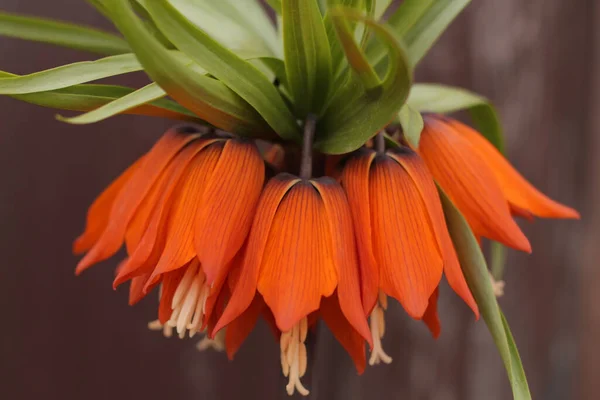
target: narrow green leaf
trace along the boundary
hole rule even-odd
[[[500,151],[504,153],[504,140],[499,118],[495,109],[489,100],[484,97],[461,88],[437,84],[415,84],[412,88],[407,103],[414,109],[420,112],[449,113],[461,110],[468,109],[477,129]]]
[[[531,400],[531,397],[519,355],[506,321],[503,317],[499,307],[490,281],[488,269],[480,247],[467,222],[460,212],[452,203],[445,193],[440,188],[440,195],[450,235],[453,241],[465,278],[498,349],[508,374],[515,400]]]
[[[134,89],[121,86],[111,85],[104,85],[84,84],[61,89],[37,93],[14,95],[10,95],[10,97],[32,104],[38,105],[43,107],[85,112],[96,109],[133,93]],[[193,114],[175,102],[164,99],[160,99],[147,104],[141,104],[135,107],[122,111],[126,114],[131,114],[152,116],[156,116],[180,120],[201,121]],[[11,76],[15,75],[0,70],[0,77]]]
[[[173,104],[180,110],[185,110],[173,102],[158,102],[167,95],[157,84],[152,83],[142,88],[134,91],[107,103],[84,114],[69,118],[58,116],[58,119],[71,124],[88,124],[98,122],[119,114],[121,114],[144,107],[146,104],[159,105],[163,105],[163,107],[148,107],[146,115],[159,116],[168,116],[172,118],[175,111]],[[188,112],[181,113],[179,110],[180,116],[176,119],[196,120],[201,121]],[[164,106],[170,108],[166,114]]]
[[[351,73],[347,59],[331,15],[331,11],[339,6],[349,8],[362,10],[365,5],[363,0],[328,0],[328,8],[325,15],[324,22],[330,47],[332,68],[333,81],[330,85],[329,95],[329,99],[333,98],[349,78]],[[346,24],[351,32],[356,32],[356,21],[346,21]],[[367,29],[363,29],[365,38]]]
[[[56,21],[34,17],[8,13],[0,11],[0,35],[21,39],[35,41],[106,55],[113,55],[127,53],[131,51],[126,41],[115,35],[92,28],[69,23]]]
[[[257,0],[168,0],[175,7],[193,23],[217,41],[237,54],[245,54],[249,52],[257,56],[281,56],[281,45],[274,26],[266,13]]]
[[[0,94],[23,94],[53,90],[127,73],[141,70],[142,67],[133,54],[123,54],[107,57],[94,61],[79,62],[62,66],[47,70],[34,73],[28,75],[0,78]]]
[[[202,67],[226,85],[256,109],[276,133],[286,139],[300,139],[300,128],[293,115],[284,102],[278,90],[266,76],[251,64],[231,52],[194,25],[165,0],[145,1],[146,8],[159,28],[167,37],[174,44]]]
[[[388,18],[388,24],[401,38],[406,45],[409,57],[413,66],[415,67],[449,25],[471,0],[405,0],[395,12]],[[372,63],[376,65],[384,61],[385,51],[382,47],[373,42],[367,53]]]
[[[413,148],[417,148],[419,143],[420,138],[424,125],[422,115],[407,104],[405,104],[400,111],[398,115],[399,121],[403,131],[405,137]]]
[[[180,59],[176,57],[149,33],[133,11],[129,3],[121,0],[101,0],[102,4],[109,13],[112,20],[127,39],[147,74],[171,96],[181,104],[209,123],[221,129],[244,136],[272,136],[272,131],[262,117],[244,100],[220,81],[211,78],[193,70]]]
[[[346,19],[333,17],[332,22],[337,34],[340,44],[348,62],[361,81],[368,92],[380,88],[382,83],[379,77],[370,64],[362,50],[355,41],[354,32]]]
[[[330,47],[322,17],[316,0],[283,0],[282,5],[284,52],[288,82],[298,117],[303,118],[310,113],[320,114],[327,98],[332,77],[332,65]]]
[[[526,376],[517,346],[505,316],[500,309],[500,314],[507,339],[511,359],[512,373],[511,383],[513,387],[513,394],[515,399],[520,400],[531,400],[531,396]]]
[[[336,12],[335,18],[347,18],[365,23],[369,29],[373,30],[386,44],[389,49],[389,58],[388,69],[382,81],[380,93],[375,96],[364,88],[361,81],[357,78],[352,79],[339,91],[317,126],[317,136],[314,147],[325,153],[332,154],[338,154],[350,152],[361,146],[370,138],[386,126],[397,114],[407,98],[412,81],[412,71],[402,45],[390,29],[363,15],[355,10],[340,10]]]

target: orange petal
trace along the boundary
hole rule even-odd
[[[256,207],[264,183],[265,169],[264,163],[254,143],[232,140],[227,140],[214,170],[206,182],[203,196],[198,209],[194,231],[194,242],[197,255],[201,263],[209,284],[213,282],[220,269],[226,266],[240,249],[249,232]]]
[[[129,245],[136,250],[129,253],[130,255],[123,267],[119,269],[116,279],[113,283],[114,288],[137,274],[153,271],[163,251],[166,238],[166,223],[176,190],[190,163],[198,153],[208,145],[215,142],[212,140],[201,140],[191,144],[181,151],[164,172],[165,187],[158,189],[161,195],[152,211],[148,225],[143,232],[141,230],[143,215],[136,214],[130,228],[136,232],[129,232]],[[138,233],[143,233],[143,235],[136,244]]]
[[[439,294],[439,289],[436,289],[430,298],[428,307],[423,317],[423,321],[429,329],[433,337],[437,339],[441,332],[441,326],[439,318],[437,309],[437,305]]]
[[[257,288],[274,315],[279,329],[283,332],[291,330],[294,325],[311,312],[318,309],[322,296],[330,296],[336,288],[338,279],[336,268],[330,261],[333,256],[330,241],[333,234],[330,230],[328,216],[321,197],[310,181],[298,181],[284,196],[273,219],[266,246],[263,254]],[[249,251],[253,244],[249,243]]]
[[[341,311],[337,293],[336,291],[332,296],[322,299],[320,307],[320,312],[321,316],[333,334],[337,341],[341,344],[351,357],[355,364],[357,370],[360,375],[364,372],[366,364],[365,341],[362,335],[358,333],[348,321]]]
[[[530,252],[531,248],[527,239],[511,217],[508,204],[500,187],[493,173],[485,162],[466,140],[451,127],[445,123],[430,116],[425,116],[425,123],[418,150],[436,180],[465,217],[476,235],[480,235],[498,241],[516,249]]]
[[[232,360],[234,356],[254,327],[265,306],[265,304],[260,295],[256,294],[254,299],[249,307],[237,318],[228,325],[225,334],[225,345],[227,353],[229,359]]]
[[[556,218],[579,219],[580,215],[577,211],[571,208],[554,201],[539,191],[532,185],[516,170],[512,166],[496,148],[478,132],[466,125],[451,119],[448,123],[452,127],[465,139],[471,144],[473,148],[489,166],[495,175],[508,202],[521,209],[526,210],[536,216],[546,218]]]
[[[206,300],[204,307],[204,317],[202,329],[207,329],[209,336],[213,336],[212,331],[215,325],[223,312],[225,303],[229,299],[231,292],[227,284],[228,278],[228,271],[232,268],[239,269],[239,264],[244,260],[240,256],[241,251],[230,263],[226,268],[222,268],[219,273],[210,286],[210,293]]]
[[[360,278],[362,293],[362,301],[365,315],[369,315],[376,303],[379,290],[379,270],[373,252],[372,232],[371,227],[369,189],[369,172],[376,153],[366,149],[360,151],[348,160],[344,168],[341,181],[347,196],[352,216],[360,263]]]
[[[329,222],[330,241],[332,260],[336,268],[338,277],[338,285],[337,292],[341,310],[348,321],[368,342],[372,346],[372,337],[361,302],[361,290],[359,280],[359,267],[352,219],[348,202],[342,187],[332,178],[325,177],[313,180],[313,184],[318,190],[325,207],[326,215],[325,220]]]
[[[263,159],[269,164],[276,170],[279,171],[283,170],[285,166],[285,150],[280,145],[276,144],[272,144],[264,154]]]
[[[150,291],[144,291],[144,286],[145,288],[147,282],[150,277],[150,273],[146,273],[135,277],[131,281],[130,285],[129,298],[129,305],[134,305],[146,296]]]
[[[430,225],[428,212],[419,190],[407,172],[394,160],[386,156],[377,156],[370,171],[369,186],[373,235],[373,246],[375,257],[380,267],[380,288],[387,294],[397,299],[411,317],[418,319],[422,317],[427,307],[429,298],[439,283],[442,274],[443,264],[434,231]]]
[[[198,137],[198,135],[180,134],[173,130],[166,133],[145,156],[141,165],[133,174],[127,185],[120,191],[111,210],[108,224],[98,241],[77,265],[76,274],[79,274],[95,263],[106,259],[116,253],[123,243],[127,226],[150,189],[166,167],[181,149],[191,141]]]
[[[144,157],[144,155],[126,170],[102,192],[90,207],[87,214],[86,227],[84,233],[75,240],[73,247],[73,253],[79,254],[89,250],[99,239],[109,222],[109,215],[114,202],[122,188],[127,184],[135,172],[142,164]]]
[[[390,151],[389,155],[397,161],[408,173],[419,190],[422,198],[426,206],[430,224],[433,228],[444,264],[444,272],[449,284],[458,295],[466,302],[476,315],[476,319],[480,317],[478,307],[466,282],[462,270],[446,225],[445,219],[438,193],[432,177],[422,159],[413,151],[405,147],[394,151]]]
[[[513,204],[509,204],[510,208],[511,215],[514,216],[523,218],[529,221],[533,221],[534,217],[534,215],[530,212],[524,209],[518,207]]]
[[[214,328],[214,334],[227,325],[245,311],[254,298],[256,291],[263,254],[268,241],[272,223],[281,201],[288,191],[299,179],[287,174],[279,174],[270,180],[263,191],[259,201],[251,230],[248,239],[247,250],[242,268],[236,276],[235,287],[232,292],[232,296],[222,316]]]
[[[165,192],[172,193],[172,188],[169,192],[169,182],[172,178],[172,174],[177,164],[182,160],[182,156],[185,156],[186,150],[191,149],[192,146],[190,146],[181,152],[159,177],[151,189],[138,208],[134,216],[128,226],[126,231],[125,240],[127,252],[130,256],[134,253],[147,230],[151,220],[154,210],[159,207],[159,204]],[[189,163],[188,159],[185,164]]]
[[[194,225],[197,209],[201,201],[206,181],[206,176],[211,174],[219,159],[223,146],[223,142],[217,142],[205,148],[195,156],[186,169],[175,190],[173,203],[171,207],[165,229],[166,240],[163,252],[152,274],[150,282],[159,275],[182,267],[194,258],[196,254],[193,243]]]

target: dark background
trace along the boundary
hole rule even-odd
[[[126,115],[90,126],[78,127],[55,121],[56,112],[0,96],[0,310],[3,314],[0,335],[0,392],[5,399],[186,399],[286,399],[278,358],[278,346],[262,324],[250,337],[233,363],[215,352],[197,353],[194,340],[163,339],[160,333],[147,331],[146,323],[155,317],[156,299],[150,297],[134,308],[127,307],[127,290],[111,291],[115,258],[75,278],[72,272],[78,259],[70,254],[71,242],[82,230],[88,205],[113,178],[147,149],[171,123],[161,120]],[[600,134],[600,27],[600,3],[592,0],[475,0],[421,64],[417,74],[418,81],[436,81],[465,87],[484,94],[497,104],[506,130],[509,159],[536,186],[554,198],[580,209],[583,221],[537,221],[523,226],[535,251],[529,256],[511,251],[508,262],[506,296],[500,299],[519,347],[534,399],[598,399],[599,388],[600,291],[595,289],[600,282],[600,216],[595,207],[600,200]],[[442,337],[434,342],[422,325],[409,319],[397,305],[391,306],[384,346],[394,358],[393,365],[370,368],[358,379],[349,359],[327,331],[320,330],[307,384],[313,399],[375,399],[384,398],[458,400],[511,399],[510,388],[497,351],[483,322],[475,323],[468,309],[444,286],[441,298]],[[0,37],[0,70],[23,74],[94,57],[89,54]],[[63,19],[109,28],[105,20],[83,1],[0,0],[0,9]],[[120,79],[133,85],[145,81],[141,75]]]

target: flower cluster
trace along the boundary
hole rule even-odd
[[[298,176],[291,156],[277,146],[260,149],[254,141],[221,134],[201,134],[192,129],[174,129],[166,133],[149,152],[130,167],[101,194],[89,210],[85,232],[74,242],[75,253],[86,253],[77,267],[77,274],[113,255],[124,245],[128,256],[118,265],[114,287],[130,280],[130,305],[137,302],[157,286],[159,293],[158,319],[149,326],[163,330],[166,336],[205,333],[216,342],[202,341],[202,346],[224,347],[231,359],[261,316],[268,321],[280,343],[282,371],[289,380],[287,393],[309,394],[300,380],[307,370],[306,337],[312,326],[322,319],[353,360],[360,374],[367,364],[366,344],[371,352],[369,364],[392,362],[382,345],[388,296],[398,301],[410,317],[425,322],[435,338],[441,333],[437,310],[438,289],[442,276],[478,317],[479,310],[466,281],[448,230],[435,181],[464,215],[475,234],[527,252],[531,246],[512,217],[578,218],[576,211],[550,200],[527,182],[482,135],[467,126],[440,115],[424,115],[425,124],[418,149],[403,145],[386,148],[383,141],[327,161],[328,176],[314,177],[304,169]]]

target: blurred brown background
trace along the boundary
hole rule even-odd
[[[167,340],[146,329],[146,323],[155,317],[156,301],[150,297],[135,308],[128,307],[126,290],[112,291],[111,283],[116,260],[109,261],[76,278],[72,273],[77,260],[70,252],[71,243],[83,227],[86,210],[97,194],[122,170],[149,147],[170,122],[126,115],[91,126],[75,127],[54,120],[55,112],[0,96],[0,303],[3,323],[0,332],[0,392],[5,399],[238,399],[286,399],[278,358],[278,346],[263,325],[253,333],[232,364],[215,352],[199,353],[194,349],[195,340]],[[600,2],[592,0],[478,0],[453,25],[419,68],[417,79],[459,85],[483,93],[497,104],[505,126],[510,159],[527,178],[549,195],[582,211],[582,222],[541,221],[523,224],[535,251],[531,256],[511,252],[508,265],[506,296],[500,299],[519,347],[535,400],[597,399],[600,388],[600,301],[598,261],[600,257],[600,216],[595,206],[600,200],[600,162],[595,152],[600,150]],[[434,342],[422,325],[409,319],[396,304],[388,314],[389,327],[384,342],[395,363],[370,369],[358,379],[349,359],[324,328],[319,331],[308,384],[312,399],[423,399],[450,400],[511,399],[510,388],[499,357],[483,322],[475,323],[468,309],[444,286],[441,300],[442,337]],[[0,69],[21,74],[94,57],[88,54],[0,37]],[[109,24],[82,0],[0,0],[0,9],[63,19],[109,28]],[[139,76],[120,79],[133,85],[144,80]]]

